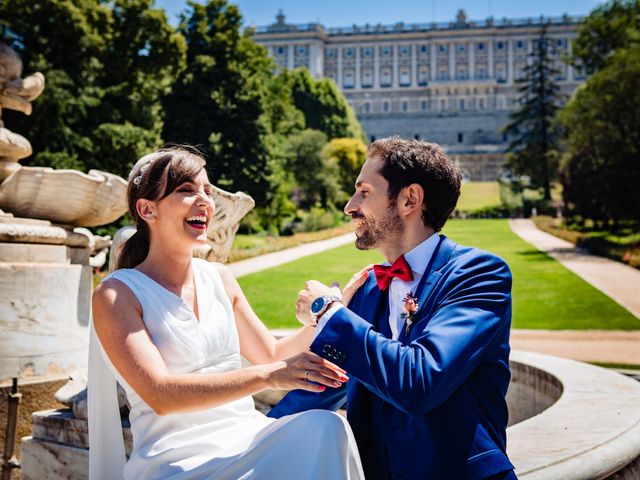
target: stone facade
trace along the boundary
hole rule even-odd
[[[543,25],[547,25],[547,35],[553,41],[555,65],[560,72],[556,78],[563,93],[569,95],[584,79],[582,72],[564,64],[561,57],[570,52],[572,39],[576,36],[576,28],[581,19],[569,17],[470,21],[461,10],[454,21],[443,23],[351,26],[347,28],[328,28],[316,23],[297,25],[288,24],[281,12],[274,24],[256,29],[254,39],[266,47],[279,66],[285,68],[307,67],[315,78],[327,77],[335,81],[353,108],[370,140],[392,135],[419,138],[439,143],[451,154],[462,155],[466,162],[477,162],[480,166],[468,166],[468,173],[471,180],[495,180],[500,173],[508,140],[499,130],[506,125],[509,113],[517,107],[518,94],[516,80],[521,76],[529,54],[538,40]],[[486,149],[500,155],[499,165],[487,160]]]

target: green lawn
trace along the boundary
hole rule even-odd
[[[517,328],[572,329],[640,329],[640,321],[614,302],[545,254],[541,253],[512,233],[506,220],[453,220],[446,225],[444,233],[459,243],[478,247],[497,254],[506,260],[512,269],[514,280],[513,292],[514,302],[513,326]],[[296,294],[308,279],[316,279],[325,282],[337,280],[343,285],[353,273],[369,263],[379,262],[381,258],[376,251],[360,252],[351,244],[239,279],[240,283],[257,313],[270,328],[295,327],[297,323],[294,310]]]
[[[498,182],[463,182],[461,190],[461,194],[456,208],[461,211],[465,211],[469,212],[488,207],[498,206],[501,204],[499,192],[499,186]]]

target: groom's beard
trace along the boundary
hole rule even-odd
[[[391,236],[399,234],[403,231],[403,225],[395,205],[389,205],[384,217],[378,222],[373,218],[355,214],[351,218],[361,220],[364,222],[362,234],[356,238],[355,247],[361,250],[368,250],[374,248],[382,242],[388,240]]]

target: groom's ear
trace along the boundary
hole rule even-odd
[[[410,215],[418,211],[421,216],[422,214],[422,206],[424,198],[424,191],[421,185],[414,183],[403,188],[398,197],[398,210],[401,215]]]

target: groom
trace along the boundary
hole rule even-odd
[[[438,233],[455,207],[460,191],[460,173],[438,145],[393,137],[373,142],[368,148],[367,157],[356,183],[356,191],[344,209],[355,225],[357,249],[378,249],[388,262],[363,275],[360,288],[346,306],[342,302],[337,290],[311,280],[299,295],[298,310],[300,321],[311,315],[319,324],[310,350],[344,368],[352,379],[340,389],[328,389],[320,394],[298,390],[289,393],[269,414],[278,417],[314,408],[337,409],[347,401],[347,416],[354,431],[367,479],[431,479],[436,480],[517,479],[506,453],[507,407],[505,397],[509,381],[509,332],[511,316],[511,273],[503,260],[489,253],[460,245]]]

